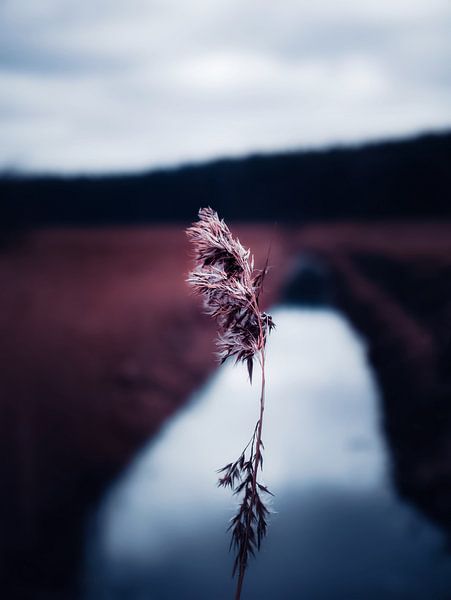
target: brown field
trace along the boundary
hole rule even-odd
[[[0,436],[2,448],[0,471],[3,481],[0,546],[4,588],[10,596],[35,598],[37,588],[67,599],[74,591],[85,517],[103,489],[142,445],[202,382],[214,366],[213,326],[200,312],[198,301],[192,297],[184,281],[190,261],[182,226],[141,228],[36,230],[9,240],[0,253],[0,385]],[[236,226],[240,239],[256,253],[257,264],[262,266],[271,240],[270,270],[265,303],[276,302],[301,252],[321,258],[333,285],[335,302],[370,341],[371,357],[383,389],[386,431],[393,450],[394,473],[399,489],[444,526],[451,529],[451,386],[451,224],[349,223],[302,227]]]

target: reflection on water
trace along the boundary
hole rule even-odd
[[[442,534],[396,497],[387,476],[386,453],[380,432],[375,382],[366,361],[364,345],[339,314],[331,311],[281,308],[273,312],[277,328],[270,341],[268,352],[267,407],[265,422],[265,480],[276,495],[269,534],[257,559],[251,563],[245,585],[245,597],[249,600],[300,599],[446,599],[451,588],[451,562],[444,552]],[[229,493],[215,487],[215,469],[236,458],[252,432],[258,409],[258,384],[248,386],[244,369],[227,364],[142,453],[109,493],[100,508],[87,545],[85,600],[153,599],[214,600],[231,599],[234,585],[230,577],[231,559],[225,529],[234,507]]]

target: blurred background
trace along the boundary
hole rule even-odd
[[[184,231],[202,205],[215,207],[262,267],[269,252],[270,271],[265,283],[264,303],[277,324],[268,347],[268,406],[265,424],[265,480],[275,495],[268,539],[249,569],[243,595],[250,600],[447,599],[451,597],[451,170],[451,5],[445,0],[305,1],[144,1],[1,0],[0,5],[0,217],[0,583],[1,597],[47,600],[227,599],[233,596],[227,526],[235,501],[216,487],[216,469],[237,458],[251,433],[258,411],[258,384],[250,386],[241,367],[215,364],[214,327],[184,281],[192,263]]]

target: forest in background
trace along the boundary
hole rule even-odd
[[[184,222],[192,220],[200,206],[212,205],[224,218],[246,221],[308,222],[315,221],[390,219],[407,218],[412,220],[451,216],[449,193],[451,186],[451,133],[425,135],[406,140],[375,143],[355,147],[251,156],[247,158],[218,160],[204,164],[157,170],[142,174],[101,176],[30,176],[4,173],[0,180],[0,221],[4,230],[34,226],[63,225],[136,224],[158,222]]]

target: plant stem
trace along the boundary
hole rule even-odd
[[[260,351],[261,361],[260,359],[261,371],[261,385],[260,406],[260,410],[255,443],[254,467],[253,472],[251,506],[253,505],[256,493],[257,485],[257,474],[260,466],[261,454],[261,446],[263,419],[265,404],[265,356],[264,345]],[[239,574],[235,596],[235,600],[240,600],[247,563],[240,561]],[[249,512],[246,534],[247,536],[250,526],[250,514]]]

